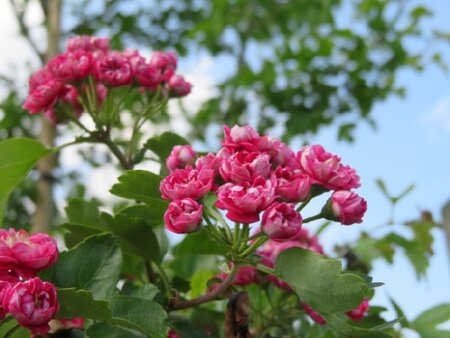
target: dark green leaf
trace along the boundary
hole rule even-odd
[[[137,330],[151,337],[158,338],[165,338],[168,332],[167,319],[167,314],[160,304],[155,302],[139,298],[124,296],[118,296],[114,298],[112,308],[113,322],[122,326]]]
[[[328,325],[333,332],[343,338],[345,337],[360,338],[392,338],[392,336],[379,330],[365,329],[356,327],[349,324],[344,321],[338,316],[334,314],[326,314],[320,313],[326,320]]]
[[[68,319],[66,318],[82,317],[97,320],[106,321],[111,318],[111,312],[109,302],[104,300],[94,300],[91,293],[86,290],[77,290],[74,288],[58,288],[58,301],[60,305],[60,309],[55,318]]]
[[[144,170],[133,170],[127,172],[118,178],[119,183],[114,184],[110,191],[114,195],[146,203],[148,205],[153,208],[166,209],[168,202],[161,200],[161,194],[159,189],[161,178],[160,176]]]
[[[110,299],[116,287],[121,269],[122,263],[122,253],[116,239],[112,235],[106,234],[102,234],[90,237],[68,251],[61,253],[56,264],[52,267],[44,272],[44,277],[52,282],[59,288],[67,288],[84,289],[90,291],[94,299]]]
[[[145,338],[147,337],[138,332],[115,326],[115,325],[103,323],[95,323],[89,327],[86,332],[86,336],[89,338]]]
[[[144,222],[127,216],[122,214],[119,214],[114,217],[103,212],[102,218],[107,225],[109,229],[120,241],[123,251],[135,254],[147,260],[154,261],[159,261],[160,255],[158,242],[156,236],[151,228]]]

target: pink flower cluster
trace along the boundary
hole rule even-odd
[[[4,318],[8,313],[17,320],[19,324],[29,329],[34,333],[47,333],[50,328],[48,323],[58,311],[59,307],[56,288],[53,284],[43,281],[35,275],[39,272],[44,270],[56,262],[58,256],[58,252],[55,240],[46,234],[41,233],[30,235],[24,230],[16,231],[12,228],[8,230],[0,229],[0,319]]]
[[[171,174],[162,180],[160,187],[162,198],[173,201],[166,215],[166,225],[172,231],[183,233],[192,232],[192,223],[200,224],[201,220],[199,211],[200,205],[187,209],[175,201],[189,198],[198,201],[212,190],[217,196],[216,207],[226,211],[226,217],[233,222],[248,224],[261,220],[262,231],[274,241],[284,241],[293,239],[300,233],[302,225],[302,217],[296,209],[296,204],[313,197],[317,189],[311,189],[318,185],[322,191],[335,190],[329,204],[330,211],[324,212],[323,217],[327,216],[344,224],[360,223],[366,208],[366,202],[350,190],[360,186],[359,177],[351,167],[342,164],[340,158],[327,152],[319,145],[306,146],[297,153],[280,141],[269,136],[260,136],[251,126],[235,126],[231,128],[224,126],[223,147],[215,154],[211,153],[196,160],[197,155],[190,146],[175,146],[165,163]],[[190,227],[186,226],[186,217],[191,217]]]
[[[34,114],[42,112],[54,123],[62,122],[63,118],[69,113],[78,118],[83,111],[82,96],[87,100],[92,98],[100,107],[110,88],[124,86],[134,86],[140,88],[142,92],[160,90],[164,94],[180,97],[190,93],[192,85],[180,75],[175,74],[177,66],[177,56],[171,52],[155,52],[148,61],[136,51],[118,51],[110,49],[109,39],[86,36],[80,36],[69,39],[66,51],[54,57],[41,69],[32,75],[29,81],[29,94],[25,101],[23,108]],[[86,93],[93,82],[96,93]]]

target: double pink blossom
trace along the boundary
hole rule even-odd
[[[3,303],[4,303],[5,296],[8,292],[12,285],[10,282],[0,279],[0,321],[4,319],[8,311],[8,309],[4,307]]]
[[[24,230],[15,231],[12,227],[9,231],[2,229],[0,231],[0,268],[5,269],[17,270],[18,274],[27,274],[23,277],[28,277],[47,268],[51,265],[55,263],[58,256],[58,251],[55,240],[45,233],[39,233],[30,235]]]
[[[216,206],[221,209],[228,211],[226,215],[231,221],[242,223],[251,223],[259,220],[259,213],[267,208],[275,199],[275,182],[274,178],[267,180],[261,176],[256,178],[251,182],[246,181],[239,184],[227,183],[219,187],[217,191],[218,200],[216,202]]]
[[[239,148],[244,149],[248,151],[259,151],[259,148],[254,144],[259,141],[260,137],[258,133],[251,126],[247,125],[242,126],[234,125],[231,129],[225,125],[224,128],[224,139],[223,144],[225,147],[229,147],[233,149],[237,149]]]
[[[262,231],[272,240],[281,242],[292,239],[298,235],[301,229],[302,223],[302,216],[295,209],[295,204],[282,202],[283,203],[274,202],[270,207],[265,210],[262,217],[261,226]]]
[[[54,76],[62,81],[68,82],[81,80],[91,74],[92,69],[94,61],[91,53],[80,50],[76,50],[78,51],[60,54],[56,56],[51,60],[49,62],[47,66]]]
[[[162,75],[159,69],[155,66],[151,64],[143,62],[137,62],[133,67],[134,71],[134,75],[138,83],[144,87],[155,88],[159,85],[162,79]],[[133,66],[133,60],[144,60],[140,57],[132,59],[131,63]]]
[[[57,291],[54,285],[48,282],[43,282],[37,277],[26,281],[17,283],[5,292],[3,299],[3,309],[7,310],[17,321],[21,325],[31,330],[33,334],[39,333],[44,334],[48,332],[50,328],[48,323],[52,319],[59,309],[59,305],[57,301]]]
[[[168,176],[163,179],[160,184],[160,190],[163,198],[169,200],[179,200],[185,198],[199,199],[208,193],[211,189],[214,177],[214,171],[206,169],[202,170],[193,169],[190,165],[184,169],[176,169]]]
[[[46,68],[41,68],[43,69],[40,69],[30,76],[29,81],[29,87],[30,91],[34,90],[36,88],[41,85],[45,84],[49,81],[54,79],[54,77],[52,73]]]
[[[194,200],[190,198],[186,198],[181,200],[175,200],[170,203],[168,208],[165,213],[164,218],[165,224],[167,229],[175,233],[182,234],[189,233],[193,232],[197,230],[201,224],[202,220],[202,216],[203,206]]]
[[[152,55],[150,59],[150,64],[160,70],[164,81],[168,82],[174,74],[177,67],[177,59],[176,54],[171,52],[167,52],[156,51]]]
[[[178,145],[173,147],[171,152],[167,158],[166,165],[167,169],[171,172],[176,169],[180,169],[184,168],[188,165],[192,165],[194,162],[197,156],[196,152],[192,148],[192,146],[188,145]]]
[[[70,52],[80,51],[78,50],[89,52],[95,52],[95,54],[99,54],[103,55],[108,53],[110,48],[110,42],[109,38],[103,38],[93,37],[85,35],[81,35],[83,36],[78,36],[68,39],[67,46],[67,50]]]
[[[264,178],[268,178],[271,172],[270,157],[266,154],[242,150],[234,153],[222,161],[219,171],[222,177],[225,181],[230,181],[235,183],[239,183],[247,181],[253,181],[256,177],[260,176]]]
[[[299,202],[305,200],[308,196],[310,192],[311,184],[309,176],[298,169],[293,169],[290,167],[283,167],[279,166],[275,171],[275,175],[277,179],[277,183],[276,192],[282,199],[288,202]]]
[[[127,85],[131,84],[133,77],[133,73],[131,65],[128,59],[121,54],[117,53],[115,54],[111,54],[97,61],[96,66],[96,75],[97,79],[107,86],[115,87],[120,86]]]
[[[356,223],[361,223],[364,215],[367,209],[367,202],[362,198],[353,192],[344,190],[340,190],[333,193],[328,203],[326,208],[331,208],[331,215],[327,217],[333,220],[336,220],[345,225],[350,225]]]
[[[184,77],[180,75],[172,75],[168,81],[167,81],[169,89],[169,92],[175,96],[180,97],[186,96],[187,95],[191,92],[192,88],[192,84],[187,81],[186,81]]]
[[[41,112],[46,110],[52,107],[61,93],[64,87],[63,83],[56,79],[51,79],[46,82],[40,85],[33,89],[26,99],[23,105],[23,108],[29,111],[33,114]]]
[[[298,152],[297,157],[301,169],[310,176],[312,183],[321,185],[328,189],[335,190],[347,190],[359,187],[360,185],[360,180],[354,169],[348,166],[342,165],[338,156],[327,153],[321,145],[313,145],[304,147],[301,151]]]

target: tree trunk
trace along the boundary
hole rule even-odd
[[[55,166],[55,156],[48,156],[38,162],[37,166],[40,176],[37,185],[38,195],[36,203],[36,208],[31,228],[31,232],[45,232],[49,230],[52,224],[54,213],[53,188],[53,177],[52,172]],[[47,2],[46,19],[48,35],[48,44],[45,58],[45,62],[58,53],[60,34],[60,24],[61,4],[62,0],[50,0]],[[41,130],[39,136],[39,140],[44,144],[53,148],[56,135],[55,127],[50,123],[48,119],[43,116],[41,120]]]

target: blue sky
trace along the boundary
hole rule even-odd
[[[376,187],[375,178],[383,178],[389,190],[397,194],[413,182],[417,188],[406,198],[399,203],[395,213],[395,219],[402,221],[416,218],[423,209],[432,211],[437,221],[441,221],[441,208],[450,198],[450,76],[431,64],[423,73],[404,71],[399,74],[398,81],[407,87],[406,99],[392,98],[376,106],[372,114],[378,125],[376,132],[363,123],[356,130],[356,143],[336,143],[336,132],[331,129],[325,129],[311,140],[316,143],[320,143],[329,151],[340,155],[345,163],[355,167],[362,178],[363,187],[358,192],[368,200],[369,208],[364,223],[351,227],[335,226],[325,233],[323,240],[329,250],[336,241],[342,243],[356,238],[360,230],[368,231],[385,222],[389,216],[389,204]],[[410,319],[425,309],[444,302],[450,303],[450,265],[443,233],[436,231],[435,236],[434,254],[426,280],[418,282],[412,268],[401,253],[397,254],[393,267],[383,263],[376,264],[372,274],[375,280],[385,282],[386,286],[378,290],[375,303],[386,304],[387,293],[395,298]],[[197,55],[199,59],[181,60],[180,72],[185,74],[195,85],[191,96],[185,100],[193,109],[213,91],[211,74],[218,74],[225,59],[214,65],[203,55]],[[27,45],[16,37],[17,29],[11,21],[6,3],[0,4],[0,44],[4,47],[0,57],[0,73],[11,70],[10,65],[23,65],[26,60]],[[428,33],[434,28],[450,31],[450,1],[430,0],[423,3],[434,11],[435,15],[422,28]],[[105,194],[115,178],[115,171],[96,173],[90,172],[91,179],[96,182],[97,192]],[[440,45],[444,61],[450,63],[450,43]],[[73,152],[66,152],[67,165],[79,166],[79,162],[73,160]],[[39,13],[29,19],[33,22],[40,22]],[[412,44],[411,48],[423,48]],[[100,183],[108,175],[109,180]],[[17,50],[25,51],[17,54]]]

